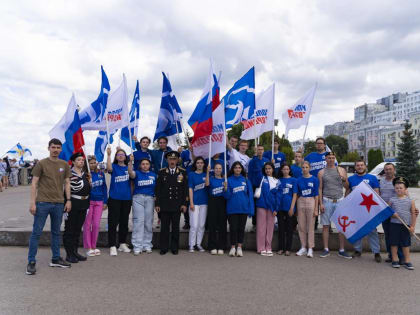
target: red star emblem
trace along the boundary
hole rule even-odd
[[[362,193],[361,194],[363,201],[359,204],[366,207],[369,214],[371,206],[376,205],[378,205],[378,203],[373,200],[373,194],[368,195],[368,196]]]

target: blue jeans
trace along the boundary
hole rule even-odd
[[[369,243],[371,249],[374,254],[379,253],[380,253],[380,250],[379,237],[376,229],[374,229],[367,235]],[[354,249],[357,251],[362,252],[362,242],[363,238],[354,243]]]
[[[154,200],[153,196],[141,194],[137,194],[133,196],[133,214],[132,221],[133,219],[132,241],[133,247],[135,251],[140,251],[150,249],[152,249],[153,228],[154,206]]]
[[[29,245],[28,262],[36,262],[35,258],[38,250],[39,239],[44,228],[47,217],[50,215],[51,229],[51,241],[52,259],[56,259],[60,258],[60,229],[62,221],[64,207],[64,203],[36,202],[36,212],[34,216],[34,220],[32,233],[30,238]]]

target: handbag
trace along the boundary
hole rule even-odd
[[[255,189],[254,194],[254,198],[258,198],[256,199],[260,198],[261,192],[261,188],[264,178],[261,181],[260,185],[259,187]]]

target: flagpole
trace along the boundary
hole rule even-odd
[[[306,135],[307,127],[309,123],[310,116],[313,105],[313,99],[312,102],[308,115],[309,115],[307,123],[305,127],[304,133],[303,135],[303,139],[302,143],[303,149],[304,150],[305,137]],[[317,82],[315,85],[315,89],[316,91],[317,86]],[[315,91],[313,92],[315,93]]]
[[[125,100],[125,106],[127,110],[128,126],[129,136],[129,140],[131,152],[131,154],[133,154],[132,139],[131,129],[130,124],[130,114],[128,110],[128,103],[127,105],[128,99],[128,91],[127,89],[125,94],[124,92]],[[126,78],[125,74],[123,72],[123,78],[125,85],[125,87],[127,87]],[[120,138],[119,142],[121,140],[121,136],[122,128],[120,130]]]
[[[211,156],[212,150],[212,134],[210,134],[209,137],[209,163],[211,166],[211,160],[212,154]]]
[[[415,234],[417,233],[411,233],[410,229],[403,219],[398,216],[397,217],[397,218],[409,231],[416,239],[420,241],[420,238]]]
[[[272,161],[274,158],[274,145],[275,129],[275,124],[274,119],[275,115],[275,83],[273,83],[273,121],[272,138]]]
[[[84,153],[86,158],[85,161],[89,175],[91,172],[89,164],[87,157],[86,151],[85,149],[85,145],[82,146],[83,152]]]

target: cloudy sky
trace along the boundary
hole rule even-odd
[[[221,85],[222,95],[251,67],[255,66],[257,92],[276,82],[276,116],[292,104],[317,81],[319,85],[308,129],[308,137],[322,136],[324,124],[352,119],[354,107],[398,91],[411,92],[420,89],[420,7],[416,1],[224,1],[1,1],[0,36],[2,40],[0,52],[0,155],[19,142],[31,148],[35,157],[45,157],[48,132],[64,113],[73,91],[78,102],[83,108],[96,99],[100,88],[100,65],[103,65],[111,84],[111,91],[120,84],[123,72],[127,75],[130,103],[135,86],[135,80],[139,79],[141,92],[140,135],[153,136],[159,109],[162,79],[161,70],[169,73],[173,88],[186,118],[190,116],[202,92],[211,58],[222,73]],[[85,132],[88,149],[93,150],[95,132]],[[302,137],[304,128],[290,132],[289,139],[294,140]],[[284,133],[284,125],[280,124],[279,131]]]

